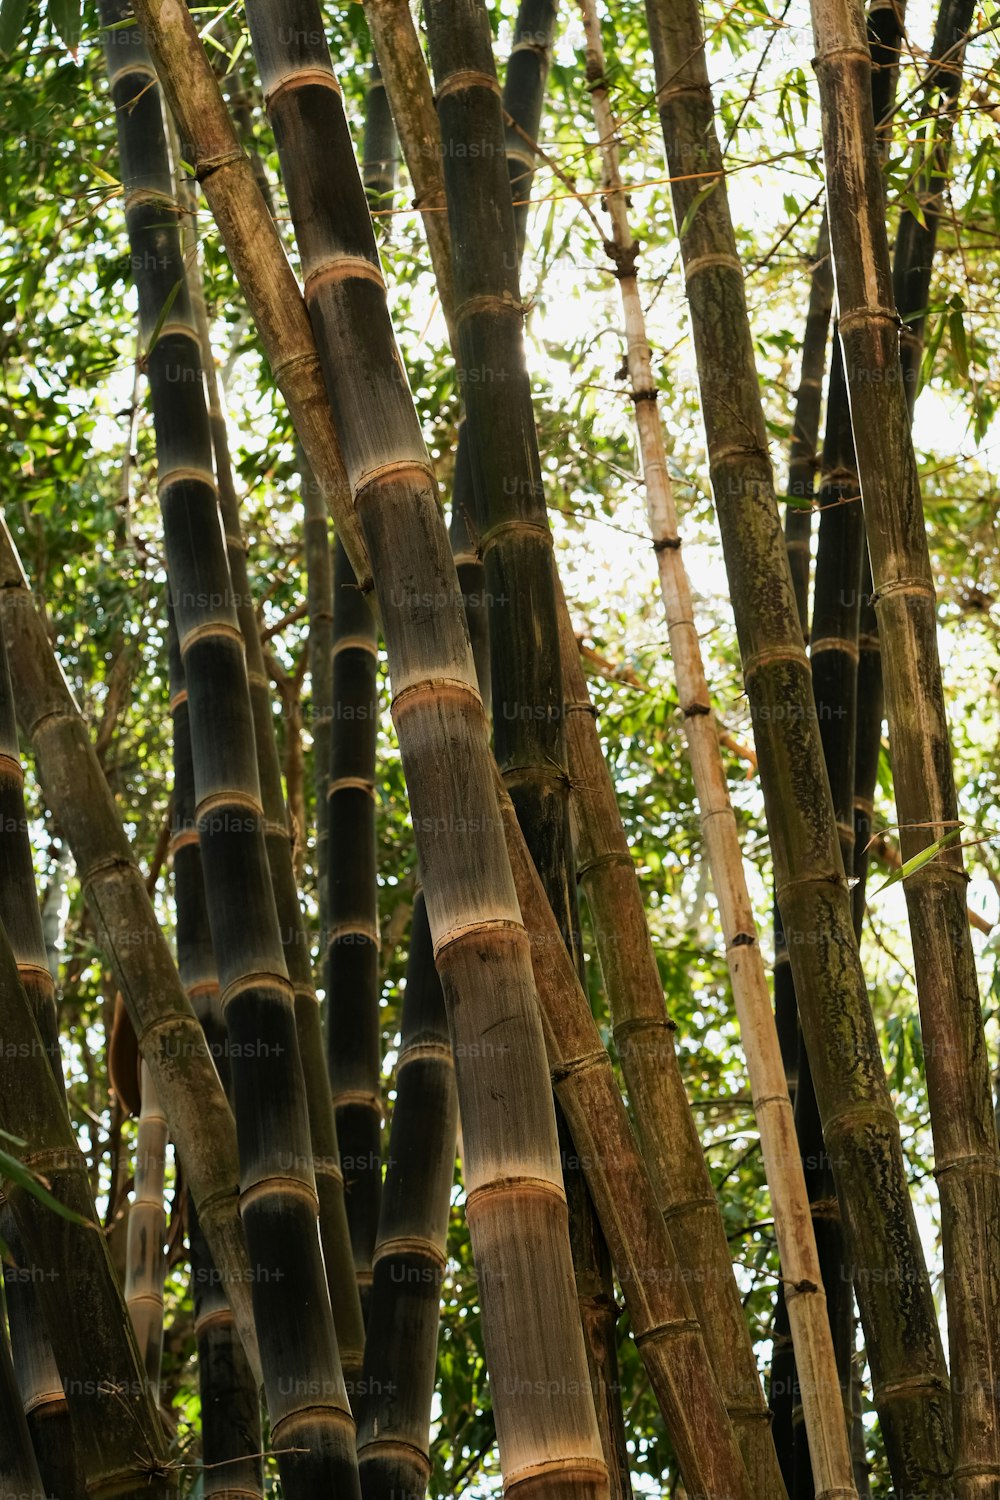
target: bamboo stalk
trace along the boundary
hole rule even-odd
[[[379,1013],[379,940],[376,870],[376,745],[378,725],[377,665],[378,642],[374,618],[340,541],[335,542],[333,572],[332,720],[327,801],[327,819],[330,847],[328,900],[329,930],[326,964],[328,1066],[343,1162],[354,1271],[364,1306],[368,1302],[372,1279],[372,1258],[378,1226],[382,1179],[381,1027]]]
[[[263,1476],[260,1407],[257,1386],[236,1333],[231,1306],[201,1228],[196,1208],[191,1204],[189,1230],[202,1429],[202,1487],[206,1500],[244,1500],[263,1494]],[[168,605],[168,638],[174,774],[170,849],[174,875],[178,972],[203,1029],[226,1093],[232,1087],[227,1042],[205,897],[196,812],[196,797],[187,694],[176,628]]]
[[[104,43],[119,132],[127,222],[137,275],[141,336],[148,347],[146,362],[152,401],[168,574],[188,697],[205,891],[232,1062],[241,1169],[241,1215],[254,1272],[252,1292],[271,1428],[284,1490],[292,1500],[330,1484],[359,1496],[352,1420],[341,1365],[318,1227],[320,1203],[313,1160],[309,1098],[329,1107],[329,1095],[308,1090],[303,1068],[322,1067],[322,1053],[297,1040],[304,1013],[319,1026],[306,945],[281,932],[278,911],[301,914],[293,884],[290,902],[273,888],[267,841],[271,833],[257,761],[246,657],[254,647],[240,632],[219,512],[199,338],[188,294],[158,87],[141,35],[123,0],[103,0]],[[327,1177],[340,1170],[329,1152],[322,1164]],[[276,860],[276,875],[291,874]]]
[[[849,0],[823,0],[812,7],[832,239],[840,307],[840,330],[868,536],[883,664],[901,852],[904,862],[956,828],[958,814],[936,630],[936,600],[903,375],[884,217],[884,190],[870,96],[870,60],[862,20]],[[1000,1357],[1000,1306],[991,1288],[1000,1284],[1000,1245],[992,1228],[1000,1218],[1000,1155],[993,1111],[990,1074],[965,897],[966,878],[961,849],[954,844],[907,879],[904,886],[913,948],[941,1213],[955,1433],[955,1482],[959,1495],[993,1493],[1000,1468],[1000,1391],[994,1373]]]
[[[10,1347],[3,1321],[3,1302],[0,1298],[0,1500],[45,1500],[50,1491],[43,1483],[29,1433],[20,1390],[15,1376]]]
[[[44,796],[71,849],[100,943],[112,967],[115,983],[123,996],[143,1057],[148,1062],[211,1249],[231,1300],[241,1341],[257,1374],[259,1361],[250,1297],[250,1267],[237,1208],[238,1172],[235,1127],[211,1058],[152,909],[143,878],[135,862],[87,730],[49,643],[45,625],[33,599],[8,530],[0,523],[0,612],[8,643],[11,673],[20,722],[33,746]]]
[[[686,1488],[692,1495],[738,1497],[757,1493],[749,1478],[666,1225],[658,1207],[651,1179],[634,1138],[609,1058],[522,833],[514,807],[497,772],[497,790],[519,901],[530,935],[553,1084],[568,1121],[618,1270],[634,1336],[675,1449]]]
[[[950,1471],[950,1426],[946,1375],[936,1316],[906,1180],[899,1130],[888,1092],[851,921],[850,905],[792,583],[778,517],[739,260],[729,212],[698,9],[690,0],[647,0],[662,125],[687,284],[714,491],[754,727],[780,906],[815,1088],[848,1235],[886,1449],[898,1494],[915,1496],[943,1486]],[[695,204],[697,193],[710,184],[713,191]],[[836,233],[834,205],[830,203],[831,235]]]
[[[450,1198],[454,1174],[457,1119],[455,1071],[443,992],[435,964],[423,892],[418,890],[414,902],[386,1176],[374,1256],[373,1281],[358,1418],[358,1450],[363,1500],[422,1500],[430,1474],[429,1441],[442,1281],[445,1268]]]
[[[168,1134],[167,1124],[147,1063],[141,1062],[141,1105],[137,1128],[134,1199],[129,1213],[126,1242],[125,1302],[136,1334],[136,1339],[154,1401],[158,1401],[163,1344],[166,1211],[164,1201],[165,1166]]]
[[[571,833],[552,548],[524,347],[518,271],[520,249],[509,187],[510,178],[524,173],[522,120],[537,133],[555,23],[555,6],[530,0],[519,11],[504,97],[511,126],[505,131],[488,17],[482,0],[427,8],[428,37],[436,85],[453,266],[458,372],[466,418],[460,438],[466,438],[472,482],[470,499],[484,566],[490,634],[494,748],[548,898],[576,962],[582,963]],[[614,1498],[631,1494],[619,1403],[615,1334],[616,1314],[609,1267],[576,1151],[556,1108],[575,1275],[599,1426]]]
[[[54,983],[49,966],[36,890],[23,787],[15,709],[3,632],[0,628],[0,922],[7,929],[19,974],[41,1037],[47,1062],[61,1090],[64,1086]],[[5,1201],[0,1212],[0,1231],[13,1265],[4,1274],[14,1371],[20,1392],[32,1448],[46,1492],[67,1500],[84,1494],[84,1478],[77,1469],[68,1403],[45,1326],[36,1288],[19,1270],[24,1254],[18,1227]]]
[[[387,206],[395,187],[397,139],[386,89],[377,57],[372,60],[366,91],[365,120],[362,167],[362,179],[373,213]]]
[[[694,614],[690,585],[683,559],[662,426],[656,408],[657,390],[636,271],[638,248],[632,234],[618,160],[617,127],[609,99],[601,34],[594,0],[581,0],[587,48],[587,75],[603,163],[604,200],[613,228],[608,250],[615,263],[625,318],[628,369],[644,480],[648,523],[655,553],[671,651],[708,859],[719,909],[732,986],[770,1193],[805,1421],[809,1432],[818,1496],[855,1495],[846,1424],[837,1409],[840,1387],[805,1179],[795,1143],[795,1126],[762,955],[759,947]]]
[[[265,844],[285,960],[294,991],[295,1022],[305,1083],[319,1210],[320,1235],[342,1366],[348,1385],[358,1376],[363,1358],[364,1333],[361,1304],[350,1275],[351,1247],[337,1129],[325,1059],[323,1028],[313,979],[310,943],[299,898],[288,809],[285,802],[270,688],[248,574],[246,543],[242,533],[219,376],[214,360],[193,232],[194,204],[189,202],[188,285],[206,380],[209,420],[228,565],[240,631],[244,642],[256,758],[265,823]]]

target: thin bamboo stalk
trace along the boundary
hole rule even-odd
[[[115,983],[123,996],[142,1054],[150,1067],[207,1239],[231,1300],[241,1340],[256,1374],[260,1366],[250,1298],[251,1271],[237,1208],[238,1178],[236,1131],[210,1055],[153,912],[143,878],[135,862],[92,743],[50,645],[43,618],[36,607],[8,530],[0,523],[0,614],[8,643],[12,682],[20,721],[33,746],[43,793],[71,849],[100,943],[112,967]]]
[[[902,368],[884,212],[884,188],[870,95],[871,62],[862,20],[851,0],[820,0],[812,8],[833,248],[840,309],[839,329],[851,401],[851,414],[867,528],[883,664],[901,852],[905,861],[956,829],[958,814],[936,630],[936,599]],[[1000,1306],[993,1290],[1000,1283],[1000,1242],[992,1229],[1000,1219],[1000,1149],[995,1126],[989,1066],[965,898],[966,877],[961,849],[954,844],[909,877],[904,885],[914,956],[941,1213],[955,1433],[955,1483],[959,1495],[994,1494],[1000,1467]]]
[[[123,0],[102,0],[106,60],[117,117],[129,236],[137,272],[141,337],[148,346],[146,365],[152,401],[168,576],[187,688],[205,890],[232,1063],[241,1170],[241,1215],[254,1272],[252,1291],[271,1427],[284,1490],[292,1500],[332,1485],[359,1496],[353,1422],[343,1377],[318,1227],[320,1206],[311,1140],[310,1096],[329,1110],[329,1095],[308,1090],[304,1068],[322,1067],[322,1051],[298,1044],[303,1009],[320,1024],[309,972],[308,945],[281,931],[278,911],[301,914],[293,884],[290,902],[273,887],[267,846],[270,829],[257,762],[247,661],[254,647],[240,630],[219,514],[200,343],[187,288],[159,91],[141,34]],[[339,1174],[339,1164],[328,1152],[323,1167]]]
[[[0,629],[0,920],[8,932],[21,980],[41,1036],[48,1065],[61,1090],[64,1086],[54,983],[48,961],[36,891],[18,742],[16,717],[5,643]],[[44,1323],[36,1288],[23,1272],[24,1249],[16,1222],[5,1201],[0,1212],[0,1229],[11,1263],[3,1265],[14,1368],[34,1454],[47,1492],[66,1500],[84,1494],[84,1479],[77,1469],[68,1402]]]
[[[373,213],[387,206],[395,186],[396,170],[397,139],[386,89],[377,57],[372,60],[366,91],[365,120],[362,167],[362,179]]]
[[[455,1072],[443,989],[436,969],[423,892],[418,890],[414,902],[387,1168],[374,1259],[374,1272],[358,1419],[359,1466],[364,1500],[422,1500],[430,1474],[429,1441],[442,1281],[445,1267],[450,1198],[454,1174],[457,1119]]]
[[[342,1152],[354,1269],[363,1305],[367,1304],[372,1282],[372,1255],[378,1228],[382,1173],[381,1028],[379,1012],[379,940],[376,867],[376,745],[378,725],[377,636],[374,618],[339,540],[334,547],[332,682],[333,719],[331,728],[327,813],[330,848],[328,901],[329,929],[326,962],[328,1068]]]
[[[729,211],[698,8],[691,0],[647,0],[661,118],[687,285],[713,486],[754,727],[780,906],[816,1093],[848,1234],[882,1428],[897,1493],[914,1496],[941,1487],[950,1472],[950,1426],[945,1368],[934,1306],[908,1189],[897,1121],[889,1095],[851,921],[851,911],[793,587],[779,522],[739,260]],[[694,201],[708,184],[713,192]]]
[[[243,536],[224,411],[221,379],[214,360],[193,231],[194,203],[188,202],[187,280],[205,375],[214,464],[229,569],[239,626],[244,641],[256,757],[265,822],[265,845],[287,969],[294,988],[295,1023],[306,1088],[324,1262],[345,1380],[350,1384],[359,1373],[363,1356],[364,1332],[360,1300],[350,1278],[351,1248],[336,1122],[326,1066],[322,1022],[313,978],[310,941],[299,898],[288,809],[285,801],[270,688],[248,574],[246,541]]]
[[[490,626],[494,748],[550,903],[577,964],[582,964],[571,834],[552,549],[523,338],[518,269],[520,249],[508,182],[524,171],[522,121],[537,133],[555,21],[555,7],[530,0],[519,11],[505,92],[511,126],[505,131],[487,10],[481,0],[428,6],[427,28],[436,85],[453,266],[458,372],[466,417],[461,436],[467,440],[472,483],[471,501],[484,565]],[[597,1415],[614,1498],[630,1494],[623,1425],[619,1413],[614,1303],[609,1264],[576,1151],[557,1109],[573,1261]]]
[[[238,1338],[229,1301],[192,1204],[189,1230],[202,1429],[202,1487],[206,1500],[245,1500],[263,1494],[260,1406],[257,1387]],[[197,826],[195,785],[187,694],[176,628],[168,605],[168,637],[174,773],[170,849],[174,876],[178,970],[187,994],[200,1021],[227,1094],[231,1085],[226,1033],[206,903]]]
[[[636,269],[638,248],[629,224],[626,195],[619,169],[617,130],[605,78],[605,60],[595,0],[581,0],[587,49],[587,76],[602,153],[604,200],[613,228],[608,250],[614,261],[625,317],[628,368],[645,488],[647,518],[658,568],[661,593],[707,855],[716,896],[770,1194],[805,1421],[809,1433],[818,1496],[855,1496],[846,1424],[838,1410],[839,1379],[817,1249],[766,973],[759,946],[694,613],[690,584],[683,560],[662,425],[656,409],[657,392]]]
[[[530,935],[553,1084],[568,1120],[618,1271],[635,1338],[674,1447],[687,1491],[692,1495],[738,1497],[757,1493],[750,1481],[664,1219],[659,1210],[651,1179],[634,1138],[610,1061],[521,830],[515,809],[497,772],[497,793],[521,909]]]
[[[154,1401],[158,1402],[164,1331],[164,1303],[166,1211],[164,1201],[165,1171],[168,1128],[147,1064],[143,1061],[140,1066],[141,1107],[137,1127],[134,1198],[129,1214],[126,1245],[125,1299]]]

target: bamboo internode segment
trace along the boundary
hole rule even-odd
[[[374,572],[394,689],[408,688],[397,721],[433,933],[450,931],[471,889],[518,925],[519,917],[496,811],[484,723],[478,698],[426,692],[419,685],[445,676],[472,687],[472,667],[459,590],[410,392],[405,383],[383,292],[368,275],[320,282],[310,300],[333,411]],[[483,1279],[483,1329],[492,1369],[501,1373],[493,1394],[504,1473],[515,1475],[525,1464],[552,1460],[570,1472],[580,1463],[593,1466],[589,1494],[606,1494],[606,1481],[587,1387],[586,1364],[572,1297],[572,1276],[564,1228],[548,1223],[544,1269],[534,1266],[534,1284],[545,1305],[546,1334],[525,1339],[522,1307],[501,1272],[503,1248],[490,1232],[473,1227],[473,1246]],[[478,1053],[456,1050],[471,1183],[517,1168],[523,1155],[557,1163],[552,1107],[526,941],[513,945],[485,929],[473,962],[466,942],[448,945],[440,964],[451,1016],[477,1035],[504,1014],[508,1051],[486,1070]],[[358,255],[378,265],[372,228],[339,97],[332,89],[284,90],[275,102],[273,121],[305,273],[316,259]],[[292,26],[302,66],[330,66],[317,7],[285,16],[283,5],[249,5],[249,21],[265,88],[280,62],[280,36]],[[539,1378],[547,1391],[553,1359],[560,1363],[559,1389],[550,1400],[524,1395]],[[504,1239],[531,1229],[528,1206],[506,1215]],[[500,1100],[531,1103],[531,1112]],[[506,1372],[517,1390],[504,1390]],[[175,71],[174,91],[184,82]]]
[[[233,1063],[233,1091],[240,1149],[241,1216],[254,1272],[252,1290],[272,1432],[294,1425],[301,1444],[280,1449],[279,1468],[290,1500],[336,1484],[347,1495],[359,1493],[350,1417],[317,1225],[310,1122],[290,984],[266,847],[250,691],[214,485],[192,476],[159,485],[171,600],[186,682],[199,831],[208,914]],[[213,471],[213,448],[200,353],[178,229],[140,207],[125,212],[136,262],[141,338],[149,345],[168,294],[173,297],[172,314],[193,336],[158,336],[146,356],[160,470],[168,477],[178,469]],[[172,181],[158,90],[114,65],[120,57],[142,57],[144,41],[123,0],[104,0],[105,46],[118,80],[114,93],[124,180],[170,192]]]
[[[935,1311],[909,1194],[898,1129],[892,1110],[857,947],[808,671],[791,660],[776,660],[747,679],[775,869],[775,881],[822,1121],[840,1116],[845,1125],[831,1154],[851,1251],[887,1453],[900,1494],[916,1494],[940,1487],[950,1468],[947,1378]],[[713,485],[740,644],[745,662],[802,652],[797,606],[779,522],[741,274],[721,266],[690,283],[689,298]],[[724,181],[705,199],[695,202],[700,173],[718,177],[722,170],[698,8],[687,0],[646,0],[676,223],[685,226],[681,249],[683,260],[736,252]]]
[[[680,702],[700,705],[700,712],[685,712],[684,727],[701,815],[703,835],[719,911],[771,1199],[804,1413],[809,1435],[817,1496],[855,1496],[846,1425],[839,1412],[840,1382],[828,1320],[821,1270],[766,974],[756,931],[701,652],[689,580],[679,547],[659,547],[655,552]],[[653,387],[652,359],[635,269],[636,253],[619,166],[616,123],[607,91],[603,46],[594,0],[582,0],[586,39],[588,80],[601,147],[603,174],[625,320],[628,374],[634,393]],[[678,536],[678,519],[668,472],[663,430],[654,403],[636,402],[636,419],[650,533],[654,543]]]
[[[167,948],[88,733],[51,648],[44,623],[35,606],[8,530],[0,525],[0,606],[10,647],[10,663],[20,721],[32,742],[44,795],[71,848],[97,930],[165,1110],[212,1253],[230,1291],[240,1337],[255,1369],[260,1367],[250,1297],[250,1267],[236,1207],[238,1188],[237,1146],[233,1120],[203,1036]]]
[[[6,1329],[0,1326],[0,1470],[6,1486],[25,1500],[45,1500],[50,1491],[42,1481],[22,1403],[22,1395],[15,1374]]]

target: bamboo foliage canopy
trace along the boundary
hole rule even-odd
[[[670,0],[463,0],[462,7],[158,0],[0,0],[0,618],[10,675],[0,752],[0,1234],[5,1241],[0,1319],[0,1494],[325,1496],[678,1495],[979,1500],[1000,1493],[1000,1007],[1000,535],[996,452],[1000,390],[1000,78],[993,7],[792,0],[780,6]],[[564,1207],[573,1174],[594,1197],[592,1220]],[[610,1340],[618,1364],[609,1389],[593,1380]]]

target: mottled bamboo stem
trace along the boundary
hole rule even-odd
[[[702,656],[689,580],[683,558],[648,338],[636,270],[638,249],[629,224],[626,195],[619,171],[617,127],[608,96],[603,48],[595,0],[581,0],[587,47],[587,73],[603,163],[604,202],[613,224],[609,251],[614,261],[624,309],[628,368],[645,489],[647,519],[655,553],[673,663],[707,855],[717,902],[771,1200],[805,1420],[809,1434],[818,1497],[855,1496],[846,1424],[839,1409],[840,1386],[814,1232],[764,964],[757,935]]]
[[[940,1334],[910,1197],[897,1122],[889,1094],[854,934],[848,892],[792,582],[778,514],[741,268],[728,203],[697,0],[647,0],[662,129],[689,301],[713,487],[754,729],[779,901],[814,1083],[854,1264],[875,1393],[893,1477],[901,1496],[924,1494],[944,1484],[950,1471],[950,1415]],[[713,192],[693,201],[709,183]]]
[[[905,861],[958,827],[958,812],[937,635],[936,598],[903,375],[884,209],[884,184],[870,92],[871,63],[862,15],[852,0],[815,0],[812,9],[832,239],[839,300],[839,329],[851,401],[851,415],[867,527],[883,665],[901,853]],[[914,956],[941,1213],[955,1433],[955,1485],[959,1496],[995,1495],[1000,1468],[1000,1303],[993,1289],[1000,1284],[1000,1158],[977,979],[966,908],[966,877],[961,849],[954,844],[909,877],[904,885]]]

